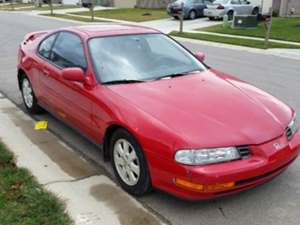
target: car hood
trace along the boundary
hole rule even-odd
[[[191,147],[213,147],[237,145],[250,144],[259,144],[277,137],[283,134],[285,128],[292,116],[292,112],[290,108],[275,98],[256,88],[246,83],[235,80],[220,74],[218,75],[212,71],[208,70],[204,72],[174,78],[142,83],[114,85],[108,86],[115,93],[124,98],[129,102],[161,122],[167,126],[178,135]]]

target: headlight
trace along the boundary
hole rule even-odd
[[[286,130],[286,133],[288,140],[291,140],[298,130],[299,129],[298,122],[296,118],[296,115],[291,122],[289,124]]]
[[[175,160],[176,162],[188,165],[199,165],[217,163],[222,162],[229,161],[241,158],[239,153],[237,149],[234,147],[226,147],[222,148],[202,149],[178,150],[175,155]]]

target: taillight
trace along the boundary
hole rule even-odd
[[[226,8],[222,5],[218,5],[217,9],[221,9],[219,10],[224,9]]]

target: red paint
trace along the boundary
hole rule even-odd
[[[118,125],[123,127],[133,134],[142,146],[149,165],[153,186],[183,198],[190,199],[207,199],[237,192],[265,182],[285,169],[294,158],[300,153],[300,136],[299,131],[290,142],[286,139],[284,131],[294,114],[292,109],[272,96],[242,81],[212,69],[197,74],[169,79],[131,84],[110,85],[105,86],[96,82],[87,48],[87,40],[92,37],[99,36],[110,36],[126,34],[157,33],[158,31],[142,27],[118,25],[96,25],[60,29],[76,33],[81,37],[87,57],[88,64],[85,83],[80,80],[80,72],[76,71],[76,77],[80,82],[63,79],[63,70],[59,69],[40,57],[36,53],[37,46],[44,37],[56,31],[30,33],[20,47],[18,68],[24,70],[29,77],[40,104],[83,133],[95,142],[100,144],[103,140],[105,132],[110,125]],[[179,164],[174,161],[174,155],[177,149],[249,145],[253,155],[247,159],[224,163],[202,166],[187,166]],[[174,178],[181,178],[195,183],[210,184],[235,181],[241,183],[230,191],[214,193],[215,192],[203,193],[185,189],[174,184]],[[273,143],[279,143],[283,146],[280,151],[274,149]]]

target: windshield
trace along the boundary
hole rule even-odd
[[[152,80],[169,75],[184,73],[192,71],[202,71],[207,68],[187,51],[174,41],[168,37],[162,34],[140,34],[138,35],[128,35],[108,37],[102,37],[94,38],[89,41],[89,47],[95,72],[99,80],[104,83],[121,80]]]

